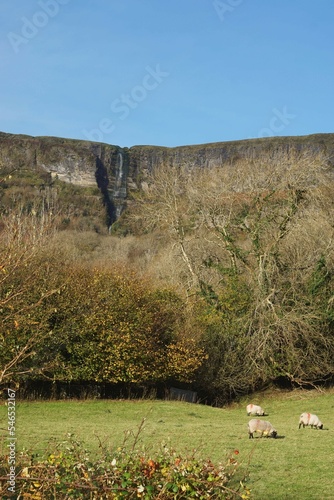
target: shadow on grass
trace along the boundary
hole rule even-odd
[[[251,439],[258,440],[272,440],[285,439],[285,436],[283,435],[279,435],[277,436],[276,437],[276,438],[264,436],[260,437],[262,436],[253,436],[255,437]]]

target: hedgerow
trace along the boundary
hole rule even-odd
[[[50,442],[47,452],[44,457],[33,456],[26,451],[17,456],[15,486],[15,495],[8,490],[9,467],[8,458],[3,454],[0,459],[0,488],[1,498],[33,499],[37,500],[60,499],[86,499],[94,500],[117,499],[181,499],[185,498],[212,499],[251,499],[250,491],[245,484],[247,476],[237,458],[238,450],[233,451],[224,464],[213,464],[211,460],[198,458],[194,451],[186,457],[162,444],[160,451],[153,454],[124,446],[109,450],[102,446],[98,457],[93,458],[80,442],[72,435],[68,435],[66,440],[58,444]]]

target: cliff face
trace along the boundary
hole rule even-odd
[[[147,173],[163,164],[173,166],[195,166],[204,168],[212,166],[219,166],[228,160],[232,163],[238,158],[267,157],[278,152],[300,151],[306,149],[323,154],[334,165],[334,134],[319,134],[297,137],[281,137],[257,139],[170,148],[155,146],[135,146],[128,149],[102,143],[49,137],[35,137],[0,133],[0,167],[15,170],[26,168],[46,171],[53,177],[57,176],[59,180],[84,187],[98,185],[112,220],[116,220],[124,207],[129,193],[133,190],[140,189]]]
[[[127,158],[126,153],[119,147],[106,144],[50,137],[33,137],[0,133],[0,167],[10,170],[30,169],[38,172],[43,171],[49,172],[52,178],[56,177],[61,181],[83,187],[98,186],[102,194],[110,220],[116,220],[123,208],[127,194],[127,163],[123,158]]]
[[[300,151],[307,149],[313,152],[321,152],[334,166],[334,134],[314,134],[314,135],[295,137],[275,137],[237,141],[204,144],[202,145],[184,146],[172,148],[168,148],[149,146],[135,146],[129,149],[130,157],[130,172],[136,178],[137,173],[155,168],[164,163],[171,166],[193,166],[206,168],[207,167],[220,166],[229,159],[232,165],[235,160],[243,158],[270,157],[277,153],[288,153],[293,150]]]

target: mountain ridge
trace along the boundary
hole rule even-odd
[[[278,152],[290,153],[292,151],[300,152],[306,149],[323,154],[331,166],[334,166],[334,133],[321,133],[302,136],[281,136],[217,142],[172,147],[148,145],[136,145],[128,148],[115,145],[84,140],[47,136],[33,136],[0,132],[0,167],[7,171],[25,169],[47,172],[51,177],[81,187],[98,187],[102,193],[105,204],[112,208],[111,220],[116,220],[122,212],[130,193],[141,189],[149,172],[161,165],[206,168],[223,166],[228,161],[231,165],[236,161],[243,158],[270,157]]]

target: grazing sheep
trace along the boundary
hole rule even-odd
[[[257,419],[253,419],[249,421],[248,426],[249,438],[253,438],[253,433],[256,432],[262,433],[261,434],[260,438],[264,435],[268,436],[266,437],[271,437],[276,438],[277,434],[277,432],[274,428],[270,422],[262,420]]]
[[[249,415],[253,415],[264,416],[265,414],[264,410],[260,406],[252,404],[248,404],[246,408],[247,413],[248,417]]]
[[[299,430],[302,424],[304,429],[305,425],[306,426],[310,425],[312,429],[314,427],[318,429],[323,429],[323,424],[320,420],[317,415],[305,412],[300,415],[299,424]]]

